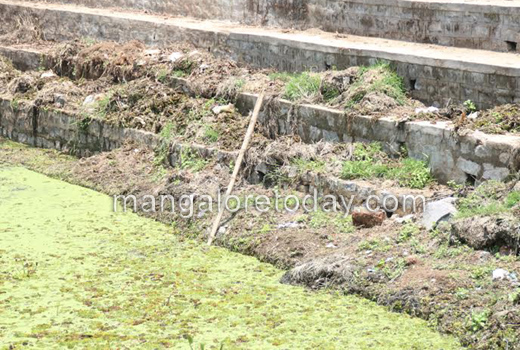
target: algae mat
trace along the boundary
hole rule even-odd
[[[193,349],[204,343],[206,348],[227,349],[448,349],[459,348],[456,341],[432,331],[423,321],[387,311],[383,308],[357,297],[312,292],[277,283],[283,272],[257,260],[215,247],[209,249],[200,243],[179,240],[167,226],[132,214],[112,213],[111,198],[87,189],[58,181],[22,168],[5,168],[0,168],[0,342],[4,348],[86,348],[90,349],[127,348],[153,349],[160,348],[190,349],[189,336],[194,339]]]

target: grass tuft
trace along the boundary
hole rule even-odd
[[[361,67],[358,73],[357,80],[351,87],[352,93],[350,100],[347,103],[347,107],[350,108],[360,102],[367,94],[374,93],[380,93],[388,96],[395,100],[400,105],[404,105],[406,101],[406,92],[402,78],[392,69],[388,63],[380,62],[368,67]]]
[[[285,88],[284,98],[293,101],[312,98],[319,94],[321,82],[321,77],[316,74],[305,72],[298,75],[292,76],[288,81]]]
[[[345,179],[362,179],[383,178],[397,181],[400,186],[418,189],[424,188],[433,181],[431,174],[426,162],[410,158],[406,158],[398,160],[390,159],[382,150],[381,144],[376,142],[369,144],[355,144],[353,156],[353,160],[344,162],[341,177]]]

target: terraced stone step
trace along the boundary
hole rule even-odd
[[[427,161],[436,179],[442,183],[453,181],[460,183],[468,181],[503,180],[520,170],[520,137],[513,135],[488,135],[478,131],[467,133],[460,135],[455,131],[453,123],[444,121],[433,123],[426,121],[402,121],[385,117],[375,119],[370,116],[353,116],[351,120],[347,119],[343,111],[316,105],[298,104],[282,99],[275,98],[260,114],[259,123],[276,128],[272,132],[277,135],[290,135],[297,134],[305,143],[313,143],[323,140],[329,142],[381,142],[388,153],[395,153],[403,147],[407,149],[410,157]],[[8,50],[13,58],[23,59],[29,55],[32,59],[20,62],[14,60],[15,66],[31,60],[35,64],[53,63],[43,52],[38,54],[35,50],[12,48],[0,48],[0,53]],[[236,98],[236,107],[243,115],[247,115],[253,108],[257,98],[255,94],[239,93]],[[172,87],[178,88],[186,94],[194,96],[193,89],[189,80],[181,78],[171,78]],[[99,142],[101,151],[113,143],[120,145],[119,134],[124,135],[125,132],[114,131],[117,137],[105,137]],[[11,122],[7,118],[10,114],[7,101],[3,121],[4,133],[18,124],[14,116]],[[111,127],[103,128],[103,134],[107,134]],[[66,142],[68,138],[62,137],[61,143]]]
[[[85,37],[122,42],[132,40],[139,40],[150,45],[162,45],[173,42],[186,41],[216,54],[230,56],[237,60],[259,67],[271,67],[284,71],[323,70],[373,64],[380,60],[391,62],[403,78],[413,97],[429,104],[442,105],[472,100],[481,108],[507,103],[520,101],[520,56],[514,54],[437,46],[374,38],[339,35],[328,33],[300,32],[241,26],[216,21],[200,21],[184,18],[170,18],[134,12],[125,12],[108,9],[96,9],[76,6],[2,0],[0,4],[0,25],[3,32],[10,32],[16,25],[16,19],[20,17],[31,18],[38,24],[45,39],[61,41]]]
[[[227,20],[250,25],[271,26],[300,29],[319,28],[326,31],[334,32],[461,47],[502,51],[517,51],[520,47],[516,46],[520,39],[520,5],[517,1],[465,0],[452,1],[424,0],[340,0],[275,1],[271,0],[255,2],[223,0],[195,0],[185,1],[167,0],[163,1],[107,0],[49,0],[55,3],[65,3],[102,8],[119,7],[137,10],[144,10],[176,16],[189,16],[201,19]]]

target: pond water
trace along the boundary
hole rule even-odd
[[[94,349],[121,348],[153,349],[167,347],[178,349],[191,349],[187,337],[193,337],[193,349],[200,349],[201,342],[208,349],[252,349],[458,349],[458,343],[452,338],[436,333],[421,320],[390,312],[361,298],[322,292],[311,292],[299,287],[282,285],[278,282],[283,272],[254,258],[232,253],[217,247],[207,248],[203,243],[179,240],[168,226],[128,213],[112,213],[111,198],[87,189],[49,178],[22,168],[4,167],[0,169],[0,346],[27,345],[43,349],[69,347]]]

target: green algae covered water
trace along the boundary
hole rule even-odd
[[[310,292],[298,287],[280,285],[278,281],[283,272],[254,259],[214,247],[210,249],[199,243],[179,241],[167,226],[132,214],[112,213],[111,198],[87,189],[58,181],[22,168],[5,168],[0,168],[0,347],[25,348],[146,349],[169,348],[190,350],[189,338],[193,338],[193,348],[222,349],[454,349],[459,347],[455,340],[434,332],[423,321],[387,311],[383,308],[357,297]]]

